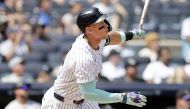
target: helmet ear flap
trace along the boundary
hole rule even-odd
[[[108,26],[108,30],[111,31],[112,31],[112,27],[109,22],[105,19],[104,21]]]

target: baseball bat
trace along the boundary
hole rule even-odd
[[[140,21],[139,25],[139,29],[143,29],[142,28],[144,21],[145,16],[147,11],[150,0],[145,0],[145,2],[143,10]]]

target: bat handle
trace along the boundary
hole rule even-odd
[[[143,23],[143,21],[141,21],[138,28],[141,29],[142,29]]]
[[[139,29],[142,29],[144,21],[145,15],[145,13],[143,13],[141,18],[140,21],[139,25]]]

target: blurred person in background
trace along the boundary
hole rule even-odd
[[[23,11],[23,0],[4,0],[4,3],[6,7],[6,10],[8,13],[21,12]]]
[[[47,32],[46,28],[47,30],[46,25],[42,24],[35,24],[37,25],[33,26],[33,30],[34,36],[32,40],[32,45],[35,44],[33,45],[37,44],[50,43],[51,40],[50,39],[47,33]]]
[[[177,66],[179,67],[175,68],[174,74],[169,77],[167,81],[167,83],[172,84],[177,84],[188,83],[190,80],[189,76],[185,71],[184,67],[182,66]]]
[[[6,60],[9,61],[13,56],[17,55],[21,55],[26,54],[31,52],[31,47],[30,43],[26,42],[28,41],[24,39],[27,37],[24,36],[23,31],[18,28],[20,27],[10,27],[12,28],[8,28],[6,32],[8,39],[1,43],[0,46],[0,54],[4,56],[5,56]]]
[[[1,42],[7,39],[6,32],[6,30],[8,26],[8,19],[6,14],[5,5],[4,4],[0,4],[0,42]]]
[[[184,71],[186,75],[188,78],[189,81],[190,79],[190,64],[186,64],[185,66],[184,64]]]
[[[120,23],[121,19],[120,16],[122,16],[126,21],[127,17],[128,17],[128,13],[126,9],[125,8],[122,4],[120,4],[118,0],[100,0],[100,2],[97,2],[92,6],[98,8],[100,11],[106,14],[109,14],[109,16],[108,20],[112,26],[113,28],[113,30],[117,30],[120,29],[119,26],[121,22]],[[126,22],[125,20],[125,22],[124,24],[128,25],[126,23]],[[125,30],[127,29],[122,28]]]
[[[138,52],[138,55],[141,57],[146,57],[150,58],[151,61],[156,61],[158,57],[158,51],[160,46],[159,41],[159,35],[158,34],[154,32],[149,32],[151,33],[147,33],[145,37],[145,39],[146,47],[142,49]]]
[[[36,80],[37,83],[53,83],[54,80],[53,79],[51,75],[52,69],[53,68],[48,67],[50,66],[44,65],[43,64],[42,69],[38,74]]]
[[[165,109],[189,109],[190,107],[189,103],[188,105],[188,100],[189,96],[188,98],[189,92],[186,90],[179,90],[176,94],[176,101],[175,106],[168,107]]]
[[[24,84],[18,84],[20,85],[16,85],[14,90],[15,98],[15,99],[8,104],[7,105],[5,108],[6,109],[40,109],[41,106],[40,103],[33,101],[29,99],[29,86]]]
[[[149,63],[145,69],[143,73],[143,78],[147,83],[158,84],[162,83],[172,75],[174,74],[174,69],[170,66],[171,62],[170,64],[171,58],[171,52],[169,48],[167,47],[161,47],[158,52],[158,60],[154,62]]]
[[[184,19],[182,23],[181,33],[182,45],[182,56],[188,64],[189,62],[190,64],[190,29],[189,31],[190,27],[190,17],[188,17]]]
[[[55,4],[64,5],[66,1],[66,0],[53,0],[53,2],[57,3]]]
[[[45,25],[46,26],[51,25],[52,20],[53,20],[51,16],[51,12],[50,14],[52,6],[52,1],[50,0],[39,0],[39,8],[38,6],[39,10],[38,15],[37,24],[41,25]]]
[[[23,8],[24,0],[14,0],[15,4],[14,7],[15,5],[15,10],[18,12],[23,12]]]
[[[33,14],[30,20],[30,21],[33,25],[32,31],[34,34],[34,35],[33,39],[32,44],[39,43],[49,42],[50,40],[48,35],[50,30],[50,26],[52,26],[54,22],[52,16],[53,18],[52,12],[51,14],[52,5],[52,1],[50,0],[39,0],[38,3],[38,7],[34,8],[34,16]]]
[[[70,3],[70,8],[69,12],[65,13],[62,17],[61,22],[63,23],[64,27],[64,31],[68,36],[72,35],[70,36],[75,36],[75,37],[80,34],[80,31],[77,26],[75,22],[76,20],[77,15],[80,13],[83,8],[82,4],[78,1],[78,2],[76,1],[72,3]]]
[[[38,3],[38,7],[37,7],[35,12],[37,13],[34,13],[38,15],[35,15],[31,16],[35,18],[31,18],[31,23],[33,24],[33,28],[32,28],[34,35],[33,39],[32,44],[43,43],[49,43],[50,41],[49,35],[50,30],[50,26],[52,26],[54,21],[53,20],[51,11],[52,7],[52,1],[50,0],[39,0]]]
[[[125,75],[124,76],[120,78],[115,80],[114,82],[123,83],[130,83],[145,82],[141,79],[137,78],[137,72],[138,74],[137,69],[137,63],[135,59],[133,58],[128,58],[125,63]]]
[[[190,108],[190,93],[188,92],[189,93],[184,96],[183,97],[184,100],[187,101],[187,102]]]
[[[123,58],[131,57],[135,56],[136,52],[132,49],[129,47],[128,48],[127,42],[121,44],[115,45],[106,46],[103,51],[103,56],[106,57],[107,57],[112,50],[114,50],[120,53],[120,56]]]
[[[14,3],[15,0],[4,0],[4,3],[6,7],[6,11],[9,13],[11,13],[15,12]]]
[[[124,76],[125,72],[124,67],[122,65],[122,60],[119,54],[120,53],[114,50],[112,51],[111,51],[108,57],[108,60],[104,62],[103,61],[102,68],[101,73],[100,73],[102,77],[103,77],[109,80],[110,81],[112,81],[116,79]]]
[[[25,62],[23,58],[19,57],[15,57],[11,59],[9,63],[9,66],[11,70],[11,73],[6,75],[1,78],[1,83],[16,83],[20,84],[18,83],[24,83],[22,82],[27,83],[32,83],[34,82],[34,78],[29,74],[25,72]]]
[[[85,0],[87,1],[89,5],[93,5],[97,0]]]

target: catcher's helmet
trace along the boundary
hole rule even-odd
[[[93,7],[88,9],[87,9],[81,12],[78,16],[76,21],[77,25],[82,32],[86,31],[85,30],[85,27],[91,24],[100,22],[104,20],[105,22],[108,26],[109,31],[111,31],[112,28],[108,21],[106,20],[107,16],[107,14],[104,14],[99,11],[98,8]]]

